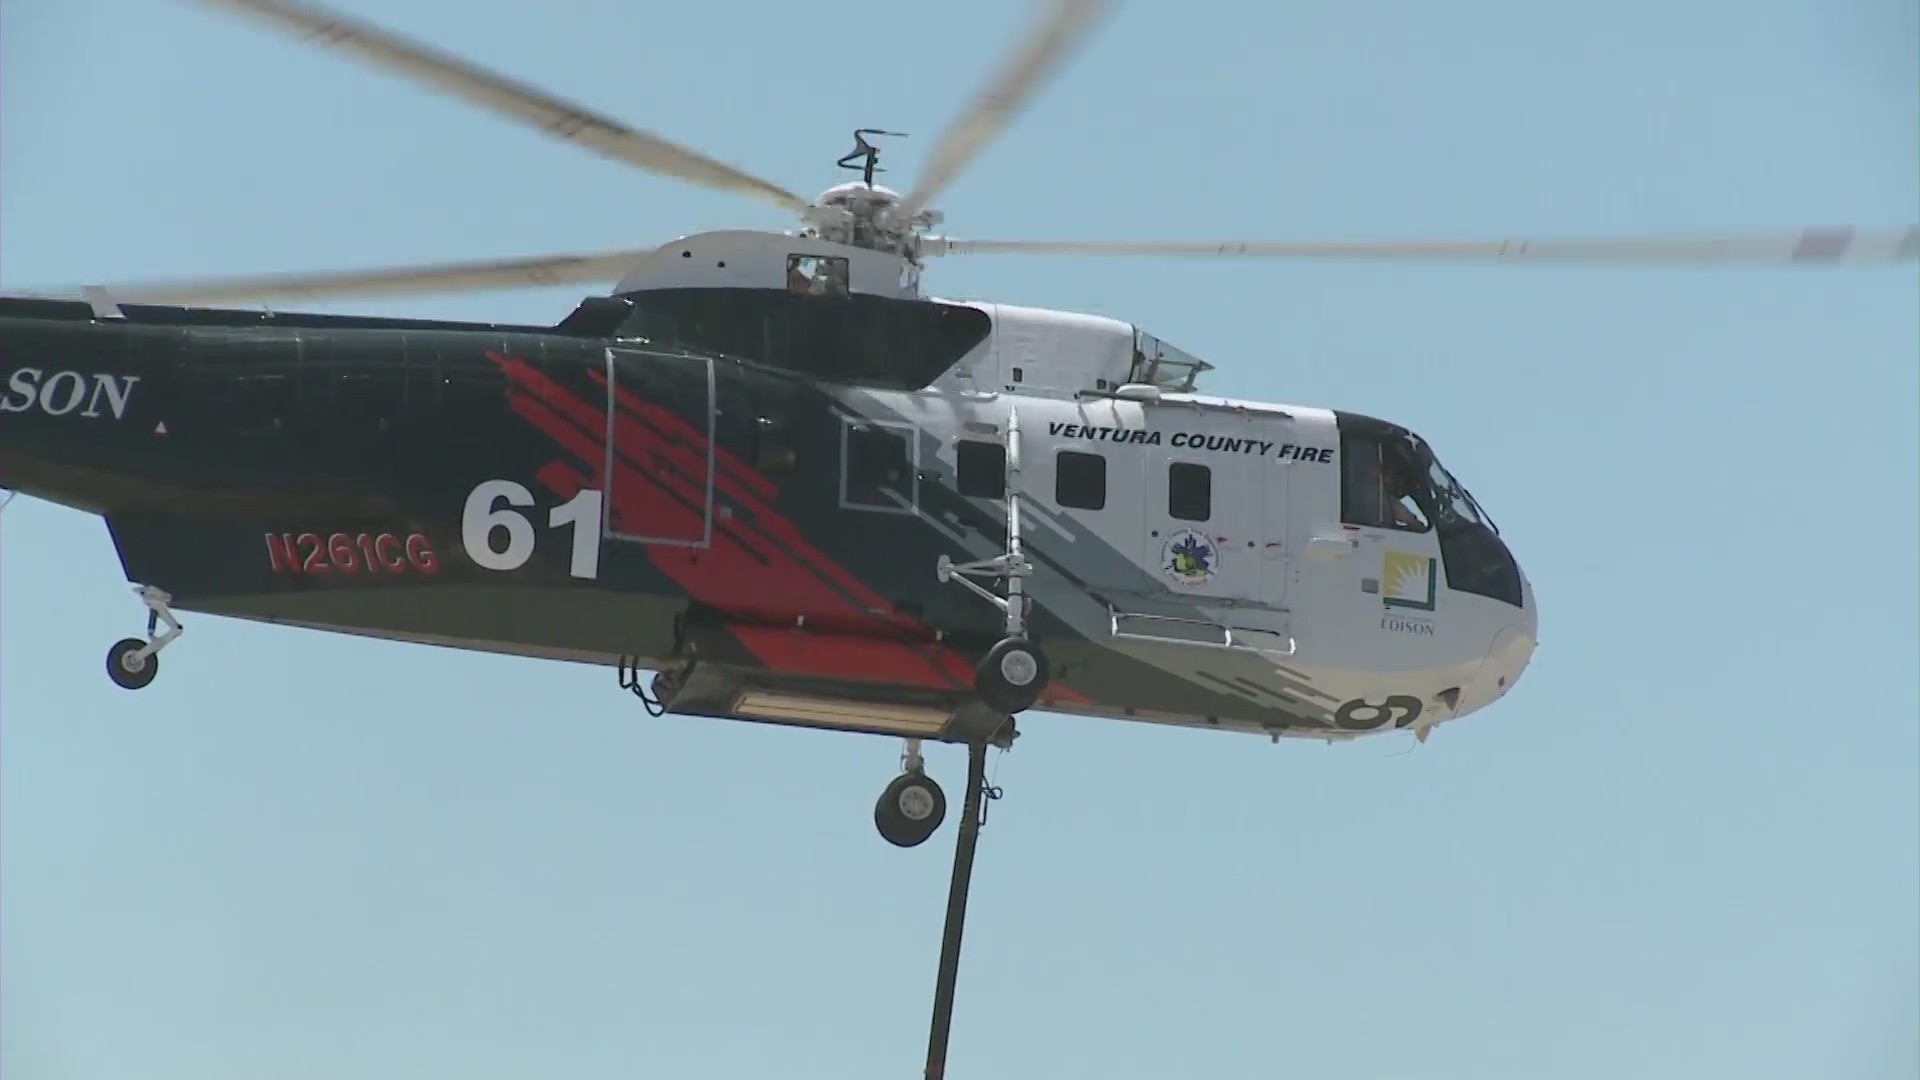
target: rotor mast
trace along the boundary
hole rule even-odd
[[[854,130],[855,149],[839,159],[837,164],[840,168],[862,172],[865,185],[872,189],[875,173],[887,171],[877,166],[880,149],[867,141],[866,135],[905,138],[907,133],[887,131],[879,129],[862,128]]]
[[[855,148],[837,160],[837,167],[861,174],[860,181],[840,184],[822,193],[801,215],[801,235],[897,256],[906,261],[910,283],[917,292],[925,232],[942,221],[941,213],[924,209],[909,217],[901,215],[902,195],[874,182],[875,175],[888,171],[878,164],[882,148],[869,141],[868,136],[904,138],[906,133],[865,127],[854,131]]]

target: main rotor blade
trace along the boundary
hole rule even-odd
[[[1849,227],[1817,227],[1790,233],[1724,237],[1563,240],[1502,240],[1471,242],[1433,242],[1337,243],[1234,241],[1210,242],[1004,241],[926,237],[923,254],[1065,254],[1311,258],[1458,261],[1517,261],[1589,263],[1821,264],[1826,263],[1875,264],[1910,262],[1920,258],[1920,225],[1898,229],[1860,230]]]
[[[932,148],[918,184],[895,208],[903,219],[911,219],[954,180],[1069,57],[1073,49],[1089,36],[1100,18],[1112,10],[1111,0],[1049,0],[1046,16],[1008,55],[1002,66],[985,85],[968,108],[949,125]]]
[[[423,265],[358,271],[264,275],[191,281],[138,283],[102,287],[105,295],[119,302],[200,305],[271,299],[322,300],[344,297],[405,296],[450,292],[538,287],[614,280],[655,250],[644,248],[595,254]],[[67,289],[57,294],[80,295],[81,289]],[[56,295],[55,290],[37,295]]]
[[[457,58],[370,25],[297,0],[199,0],[203,4],[237,10],[278,26],[325,48],[341,50],[390,73],[408,76],[439,90],[531,124],[551,136],[586,147],[609,158],[706,187],[749,195],[798,213],[810,202],[776,185],[671,142],[551,96],[538,89],[479,68]]]

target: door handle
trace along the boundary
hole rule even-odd
[[[1309,541],[1307,555],[1312,558],[1349,558],[1357,547],[1357,541],[1341,536],[1314,536]]]

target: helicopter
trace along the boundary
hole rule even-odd
[[[130,691],[151,685],[188,612],[406,642],[613,667],[649,711],[901,738],[902,768],[875,804],[876,829],[900,848],[924,843],[946,818],[946,795],[925,771],[925,742],[1009,747],[1028,709],[1284,738],[1339,740],[1434,729],[1510,694],[1535,654],[1540,617],[1532,585],[1487,509],[1411,427],[1344,408],[1244,400],[1202,389],[1212,365],[1122,319],[1009,304],[943,299],[921,288],[928,261],[965,253],[1834,265],[1914,261],[1920,230],[1820,229],[1732,238],[1411,243],[982,241],[941,236],[932,203],[1090,33],[1110,4],[1053,0],[972,104],[937,140],[921,179],[903,193],[875,182],[887,130],[861,128],[839,166],[860,174],[812,199],[356,19],[292,0],[203,0],[639,168],[773,204],[798,216],[793,231],[717,230],[627,251],[336,273],[86,287],[0,296],[0,487],[102,516],[148,624],[107,652],[108,677]],[[237,304],[586,283],[617,281],[550,326],[260,311]]]

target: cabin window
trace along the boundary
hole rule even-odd
[[[801,254],[790,254],[787,259],[787,275],[789,291],[800,294],[818,296],[846,296],[849,291],[849,264],[845,257],[818,256]]]
[[[999,499],[1005,496],[1006,449],[1001,443],[974,440],[960,440],[957,444],[957,489],[962,496]]]
[[[281,374],[264,375],[244,374],[234,379],[234,403],[238,413],[240,430],[243,438],[257,438],[281,434],[294,414],[297,402],[293,377]]]
[[[1383,440],[1359,434],[1343,434],[1341,441],[1342,476],[1341,515],[1344,524],[1417,532],[1430,531],[1427,516],[1414,497],[1420,477],[1408,448],[1399,440]]]
[[[1106,502],[1107,460],[1100,455],[1074,451],[1063,450],[1058,452],[1056,463],[1056,501],[1061,507],[1091,510],[1103,510]]]
[[[1178,462],[1168,465],[1168,513],[1171,518],[1184,521],[1203,522],[1211,517],[1211,469],[1205,465]]]
[[[792,473],[797,462],[788,428],[784,396],[766,385],[752,383],[738,365],[722,363],[714,365],[715,393],[714,426],[720,449],[757,470],[767,474]]]
[[[849,504],[872,508],[907,509],[914,505],[912,457],[907,432],[878,424],[849,422],[845,429],[845,499]]]
[[[333,377],[332,422],[337,435],[384,436],[397,425],[406,390],[404,372],[395,366],[383,371],[368,369],[340,372]]]

